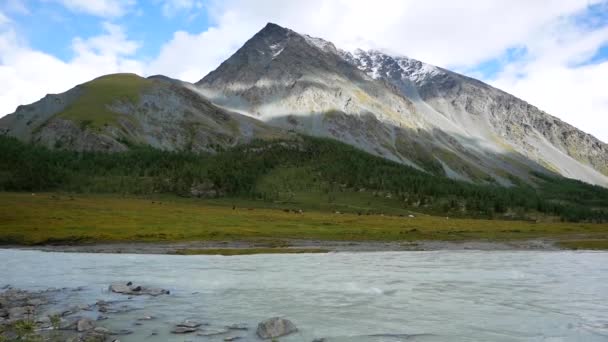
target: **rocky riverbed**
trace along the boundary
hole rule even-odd
[[[283,342],[330,342],[463,341],[607,341],[608,328],[608,253],[580,251],[490,251],[468,250],[445,251],[305,254],[232,256],[193,256],[138,254],[66,253],[0,249],[0,289],[7,284],[13,285],[3,289],[0,314],[7,339],[13,339],[20,334],[34,334],[47,341],[90,340],[133,342],[184,342],[261,341],[280,329],[289,334],[273,338]]]
[[[49,289],[41,291],[28,291],[14,288],[9,285],[3,287],[0,293],[0,341],[104,342],[108,341],[119,342],[121,336],[131,335],[135,330],[127,329],[114,330],[104,324],[112,316],[135,310],[136,306],[130,305],[130,300],[135,296],[146,296],[148,301],[162,295],[170,295],[170,290],[139,285],[129,281],[109,284],[108,292],[123,295],[127,298],[112,301],[98,300],[93,303],[74,305],[69,304],[70,293],[80,291],[84,288],[75,288]],[[233,323],[222,326],[213,326],[206,322],[192,318],[175,323],[168,321],[166,325],[171,334],[190,335],[197,337],[217,337],[227,341],[242,340],[250,329],[247,324]],[[295,324],[287,319],[279,317],[273,317],[259,323],[255,331],[255,336],[261,340],[269,340],[288,335],[297,331]],[[147,330],[146,322],[157,320],[156,316],[143,314],[132,322],[133,329]],[[155,330],[149,330],[149,337],[160,334]]]

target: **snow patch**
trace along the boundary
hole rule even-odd
[[[352,54],[348,52],[342,52],[342,56],[347,60],[353,64],[359,69],[375,79],[379,79],[388,76],[389,73],[397,72],[401,74],[402,78],[417,82],[421,81],[425,79],[439,75],[443,73],[440,69],[432,65],[428,64],[403,56],[393,56],[377,50],[373,50],[365,51],[357,48]],[[396,65],[399,69],[395,70]]]
[[[318,48],[323,51],[330,52],[328,51],[336,52],[336,49],[333,43],[327,41],[320,38],[314,37],[312,37],[308,35],[303,35],[303,36],[308,43]]]
[[[282,51],[283,51],[285,47],[283,45],[285,44],[276,43],[269,46],[270,51],[271,49],[272,57],[273,59],[280,55]]]

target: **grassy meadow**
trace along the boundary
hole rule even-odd
[[[455,241],[475,240],[506,241],[540,238],[564,240],[564,248],[584,248],[590,244],[595,248],[608,248],[608,225],[604,224],[466,219],[447,218],[414,213],[413,219],[406,212],[400,213],[360,215],[356,213],[339,213],[318,209],[309,209],[282,204],[234,199],[207,200],[183,198],[175,196],[142,197],[113,195],[95,195],[52,193],[22,193],[0,192],[0,243],[6,245],[10,244],[29,245],[58,243],[138,242],[223,241],[280,241],[274,245],[280,246],[282,240],[300,239],[336,241],[403,241],[432,240]],[[339,198],[334,200],[334,205],[342,205]]]

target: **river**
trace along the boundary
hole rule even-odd
[[[7,284],[27,290],[40,290],[52,287],[81,288],[81,291],[71,291],[65,300],[73,304],[93,303],[98,300],[123,300],[133,311],[112,315],[100,324],[115,329],[131,329],[133,334],[119,337],[121,341],[222,341],[227,335],[210,337],[170,334],[171,326],[185,319],[196,319],[210,324],[205,330],[237,323],[249,325],[249,331],[234,331],[229,335],[242,336],[242,341],[257,340],[254,336],[257,323],[269,317],[278,316],[289,318],[300,331],[279,341],[313,341],[316,337],[331,341],[608,341],[608,253],[597,252],[543,251],[449,251],[305,254],[298,255],[194,256],[63,253],[0,249],[0,286]],[[129,281],[169,289],[172,294],[153,298],[141,296],[132,299],[107,291],[110,282]],[[144,315],[155,316],[154,320],[136,323]]]

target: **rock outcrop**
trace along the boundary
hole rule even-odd
[[[286,319],[278,317],[274,317],[266,320],[260,323],[259,324],[256,331],[257,336],[263,339],[271,339],[276,338],[288,335],[298,331],[297,330],[296,326],[290,321]]]
[[[117,293],[128,295],[144,295],[157,296],[161,295],[170,294],[170,291],[165,289],[157,288],[146,287],[138,285],[135,285],[131,282],[126,282],[122,283],[114,283],[109,286],[109,290],[112,292]]]

